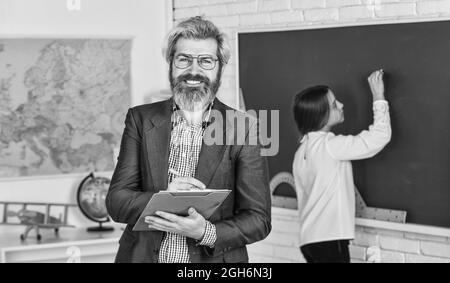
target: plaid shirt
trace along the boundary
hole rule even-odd
[[[177,114],[171,134],[169,161],[169,170],[172,169],[178,172],[183,177],[193,177],[195,176],[199,155],[201,150],[204,131],[202,124],[193,125],[189,125],[185,119]],[[186,241],[186,237],[178,234],[167,232],[164,236],[160,248],[159,258],[158,261],[162,263],[190,263],[190,258]],[[217,238],[215,225],[206,220],[206,229],[203,238],[197,245],[201,245],[213,247]],[[169,183],[176,177],[170,172],[168,172]]]

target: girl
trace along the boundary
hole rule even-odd
[[[355,136],[337,136],[331,132],[333,126],[342,123],[344,119],[343,104],[338,101],[330,88],[325,86],[317,86],[309,88],[296,95],[293,109],[296,123],[302,137],[301,144],[295,155],[293,166],[293,173],[299,202],[300,222],[300,249],[308,263],[325,262],[350,262],[349,247],[349,240],[354,239],[355,221],[355,189],[351,161],[372,157],[383,149],[390,140],[391,136],[391,128],[388,104],[384,96],[383,70],[379,70],[372,73],[368,79],[373,98],[374,123],[366,130]]]

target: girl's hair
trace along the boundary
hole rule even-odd
[[[304,136],[313,131],[317,131],[323,128],[326,124],[329,118],[330,110],[328,97],[327,94],[332,90],[327,86],[322,86],[320,85],[307,88],[295,96],[293,108],[294,118],[301,135]]]

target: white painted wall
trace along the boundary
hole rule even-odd
[[[167,68],[162,56],[161,49],[164,37],[172,25],[172,1],[158,0],[81,0],[81,11],[68,11],[66,0],[0,0],[0,38],[133,38],[132,59],[132,97],[131,106],[152,102],[161,98],[160,92],[168,87]],[[65,203],[76,203],[76,193],[78,185],[87,174],[67,175],[32,178],[24,178],[5,180],[0,179],[0,201],[60,202]],[[76,209],[72,209],[69,219],[74,225],[93,225]],[[9,229],[0,225],[0,235]],[[112,172],[102,174],[110,177]]]
[[[87,37],[98,38],[133,38],[132,65],[132,104],[136,105],[151,100],[150,95],[168,88],[167,76],[166,72],[167,68],[162,56],[161,49],[164,37],[172,24],[170,20],[172,12],[171,1],[161,0],[81,0],[81,11],[69,11],[65,0],[0,0],[0,37],[59,38],[83,38]]]

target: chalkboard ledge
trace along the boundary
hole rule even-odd
[[[431,226],[422,225],[407,223],[397,223],[370,219],[360,218],[356,218],[355,226],[361,226],[370,228],[383,229],[387,230],[419,234],[435,236],[442,237],[450,237],[450,228]],[[279,219],[292,221],[297,222],[299,217],[298,210],[276,207],[272,207],[272,218],[276,220]]]
[[[359,226],[382,229],[413,233],[444,237],[450,237],[450,228],[439,227],[414,224],[406,223],[398,223],[383,221],[374,220],[372,219],[356,218],[356,225]]]

